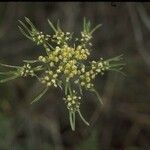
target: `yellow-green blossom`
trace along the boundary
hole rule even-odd
[[[74,111],[74,112],[79,110],[80,106],[81,101],[80,103],[81,97],[82,96],[77,96],[74,90],[71,96],[69,93],[69,96],[68,94],[66,98],[64,98],[65,102],[67,105],[68,110],[73,111]]]
[[[60,27],[58,22],[57,27],[56,27],[48,20],[50,26],[54,33],[53,35],[45,34],[37,30],[36,28],[28,18],[25,18],[28,25],[27,27],[23,22],[20,21],[22,27],[19,26],[20,31],[29,39],[37,44],[42,46],[45,54],[39,55],[37,59],[33,60],[25,60],[25,65],[20,67],[21,66],[15,66],[0,64],[1,66],[13,69],[12,71],[7,72],[3,72],[3,74],[10,75],[1,81],[0,82],[1,83],[20,77],[28,77],[26,76],[36,77],[41,84],[45,86],[44,90],[33,100],[33,103],[37,101],[48,91],[49,87],[60,87],[64,92],[64,98],[66,106],[69,112],[69,117],[72,130],[75,130],[75,114],[78,113],[82,120],[86,125],[90,125],[86,121],[81,114],[80,109],[82,90],[83,88],[89,91],[95,92],[96,96],[100,99],[100,97],[94,86],[94,80],[97,75],[103,75],[107,71],[111,70],[120,72],[124,64],[118,63],[121,59],[122,56],[118,56],[110,59],[105,60],[101,59],[98,61],[91,61],[88,59],[90,55],[91,50],[92,50],[90,46],[92,46],[91,41],[93,37],[93,33],[100,25],[96,26],[95,28],[91,29],[91,25],[89,21],[84,20],[83,27],[80,37],[74,37],[72,33],[68,32],[64,32]],[[101,104],[103,102],[100,100]]]
[[[42,77],[40,81],[42,82],[40,83],[47,85],[45,86],[49,87],[53,85],[55,87],[59,86],[57,84],[57,80],[58,74],[53,72],[54,71],[45,71],[45,73],[44,77]]]
[[[20,68],[22,69],[19,69],[20,74],[22,77],[26,77],[30,75],[30,76],[34,76],[34,72],[33,69],[32,69],[30,64],[26,64],[22,67]]]

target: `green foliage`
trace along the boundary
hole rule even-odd
[[[4,75],[4,78],[0,80],[0,84],[1,83],[21,77],[25,78],[29,76],[37,78],[38,81],[45,86],[44,90],[30,103],[37,102],[49,89],[49,87],[58,87],[64,90],[64,99],[67,108],[69,112],[69,117],[70,123],[72,130],[75,130],[75,121],[76,113],[78,113],[83,122],[87,125],[90,125],[84,118],[81,113],[80,108],[81,101],[82,97],[82,89],[85,89],[91,92],[94,92],[98,98],[101,104],[103,104],[102,100],[100,96],[96,90],[94,86],[94,80],[97,75],[104,75],[105,72],[110,70],[120,72],[124,64],[120,62],[122,55],[109,59],[104,60],[103,58],[100,58],[99,61],[89,61],[88,58],[92,49],[92,45],[91,40],[93,37],[92,35],[101,25],[96,26],[95,28],[91,29],[91,23],[85,19],[83,23],[83,29],[79,38],[74,38],[72,33],[68,32],[64,32],[60,27],[59,23],[58,21],[56,28],[49,19],[48,22],[54,33],[53,35],[45,34],[37,29],[29,19],[25,17],[25,24],[21,20],[19,28],[22,34],[36,44],[42,46],[45,52],[45,56],[40,56],[32,60],[23,60],[24,64],[23,66],[16,66],[0,64],[0,66],[10,69],[8,72],[0,72],[1,75]],[[76,45],[76,39],[78,39],[78,43]],[[73,40],[73,45],[71,44]]]

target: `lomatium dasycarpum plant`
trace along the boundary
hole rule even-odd
[[[21,26],[18,26],[23,35],[29,39],[37,45],[43,47],[43,51],[45,51],[45,55],[34,59],[35,60],[23,60],[23,66],[14,66],[0,63],[0,65],[9,69],[9,71],[5,72],[0,72],[1,75],[4,75],[4,78],[0,82],[1,83],[14,79],[21,77],[23,78],[30,77],[34,77],[45,87],[35,99],[30,103],[37,102],[51,87],[60,88],[64,91],[64,97],[63,99],[69,112],[69,117],[70,123],[72,130],[75,130],[75,118],[77,113],[86,125],[90,125],[84,118],[80,110],[80,106],[82,102],[82,90],[84,89],[90,92],[94,92],[102,105],[103,103],[101,98],[96,90],[94,85],[94,81],[97,75],[103,75],[107,71],[115,71],[120,72],[124,64],[120,62],[122,55],[109,59],[103,60],[105,59],[101,58],[97,61],[93,60],[91,62],[88,58],[92,50],[92,45],[91,40],[93,37],[93,33],[102,25],[97,25],[95,28],[91,29],[90,21],[84,19],[83,24],[83,29],[81,32],[80,37],[74,37],[72,33],[68,32],[64,32],[61,28],[58,21],[56,27],[48,20],[49,25],[53,31],[53,35],[46,34],[38,30],[29,19],[25,17],[25,22],[19,21]]]

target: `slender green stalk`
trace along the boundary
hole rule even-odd
[[[2,83],[15,79],[19,77],[18,75],[15,75],[1,80],[0,79],[0,83]]]
[[[73,118],[73,123],[74,129],[75,131],[75,112],[73,110],[72,114]]]
[[[51,27],[54,31],[55,32],[57,32],[56,28],[54,26],[50,20],[48,18],[48,22]]]
[[[35,71],[40,71],[44,69],[44,67],[42,66],[38,66],[32,69]]]
[[[69,118],[71,127],[74,132],[75,130],[75,126],[73,120],[73,112],[71,111],[69,111]]]
[[[96,30],[102,26],[102,24],[100,24],[96,26],[90,33],[91,34],[93,34]]]
[[[79,88],[80,94],[83,95],[83,92],[80,84],[78,84]]]
[[[124,63],[120,63],[116,64],[111,64],[111,67],[123,66],[127,64]]]
[[[68,91],[68,82],[65,82],[65,95],[67,95]]]
[[[29,18],[25,17],[25,19],[31,27],[32,29],[36,30],[36,28],[30,20]]]
[[[25,34],[25,32],[19,25],[18,27],[19,29],[22,34],[29,39],[32,40],[32,39],[29,35],[28,36],[26,32]]]
[[[48,87],[46,87],[39,95],[35,97],[33,101],[32,100],[31,104],[38,101],[48,90]]]
[[[103,105],[102,99],[101,98],[98,92],[94,89],[92,89],[92,90],[96,95],[101,104]]]
[[[19,20],[19,22],[24,28],[24,30],[25,28],[27,32],[31,35],[31,31],[29,29],[23,22]]]
[[[110,68],[109,70],[110,70],[120,73],[124,76],[127,76],[125,73],[117,69]]]
[[[120,61],[122,58],[123,54],[120,55],[106,60],[109,62],[112,61]]]
[[[39,60],[23,60],[23,62],[28,63],[32,63],[30,64],[40,62]]]
[[[68,84],[68,88],[70,93],[70,95],[72,95],[71,84],[69,80]]]
[[[18,66],[15,66],[4,64],[0,63],[0,66],[11,68],[13,68],[18,69],[22,67]]]
[[[0,72],[0,75],[10,75],[16,73],[13,71],[10,71],[6,72]]]
[[[89,126],[89,123],[85,120],[80,111],[79,109],[78,112],[78,113],[83,122],[88,126]]]

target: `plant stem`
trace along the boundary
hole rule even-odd
[[[80,111],[79,109],[78,111],[79,115],[84,123],[88,126],[89,126],[89,123],[85,120]]]

